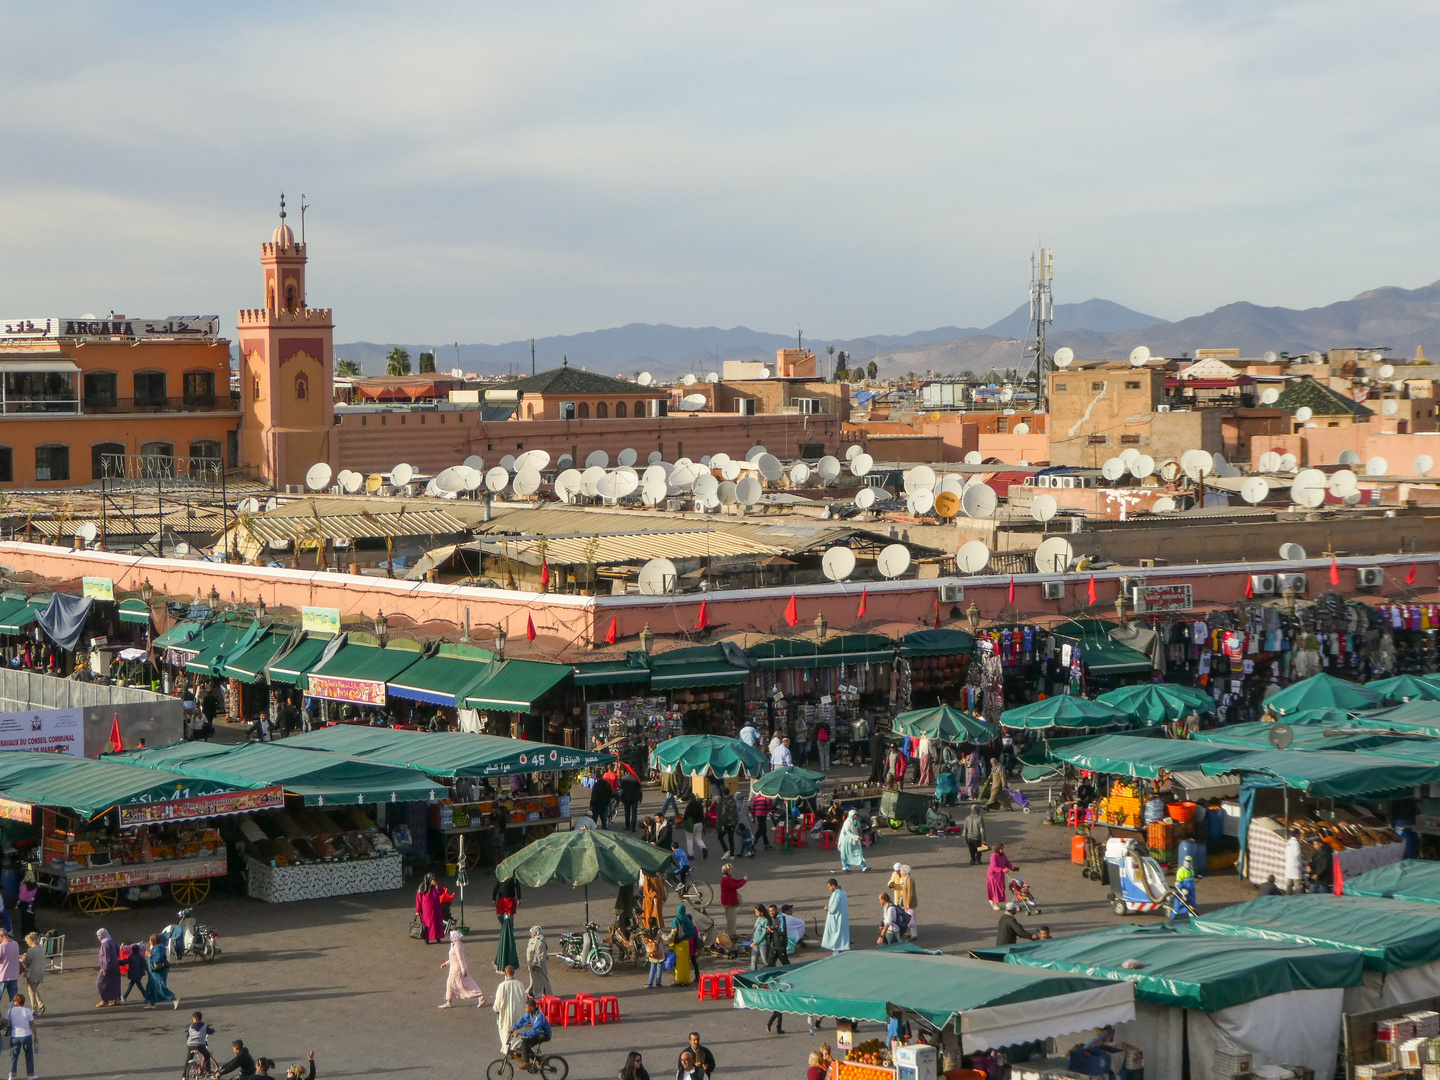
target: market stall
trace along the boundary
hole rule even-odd
[[[1431,861],[1407,860],[1350,877],[1344,884],[1343,894],[1349,896],[1375,897],[1414,902],[1440,904],[1440,863]]]
[[[1292,684],[1265,700],[1265,708],[1280,717],[1295,711],[1318,708],[1334,708],[1352,710],[1378,707],[1386,703],[1385,695],[1369,687],[1321,672]]]
[[[544,702],[550,702],[557,710],[561,703],[561,695],[571,684],[573,669],[570,665],[526,660],[502,660],[488,665],[483,678],[456,695],[456,703],[476,713],[475,730],[493,736],[508,736],[540,741],[545,733],[542,712]]]
[[[750,671],[748,658],[738,647],[721,645],[697,645],[655,654],[650,657],[650,685],[653,692],[666,694],[670,702],[670,712],[676,718],[666,721],[672,733],[706,733],[733,736],[740,730],[744,716],[744,687]]]
[[[898,656],[907,668],[911,692],[911,705],[938,703],[946,700],[957,701],[959,688],[964,686],[975,646],[975,637],[966,631],[948,628],[918,630],[902,637],[898,643]]]
[[[1136,721],[1148,726],[1181,720],[1193,713],[1200,714],[1213,714],[1217,711],[1214,699],[1207,693],[1191,687],[1165,683],[1140,683],[1108,691],[1097,696],[1096,700],[1126,712]]]
[[[302,686],[307,696],[322,702],[322,716],[326,719],[335,719],[342,715],[344,706],[359,707],[384,713],[387,703],[387,684],[421,659],[422,653],[418,641],[394,640],[382,647],[377,639],[365,634],[347,633],[333,653],[328,646],[322,651],[315,664],[300,676]]]

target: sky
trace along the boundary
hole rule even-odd
[[[1053,248],[1057,302],[1103,297],[1167,320],[1238,300],[1297,307],[1320,306],[1384,284],[1413,288],[1440,278],[1436,213],[1440,6],[1415,0],[1247,2],[736,2],[215,4],[10,2],[0,15],[0,316],[215,314],[261,303],[257,245],[271,236],[282,189],[294,213],[305,193],[310,304],[334,308],[337,340],[498,342],[643,322],[756,329],[823,339],[993,323],[1027,298],[1029,251]]]

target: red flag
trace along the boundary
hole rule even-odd
[[[793,593],[784,611],[784,618],[788,626],[792,627],[796,626],[799,620],[796,596]]]
[[[540,583],[542,592],[548,590],[548,586],[550,581],[550,573],[548,567],[548,561],[542,557],[542,564],[540,576]]]
[[[1095,580],[1093,573],[1090,576],[1087,589],[1087,597],[1089,605],[1094,605],[1097,601],[1097,594]]]
[[[857,619],[863,618],[867,610],[868,588],[862,588],[862,595],[857,612]]]
[[[708,601],[702,599],[694,629],[701,630],[708,628],[711,624],[708,614]]]
[[[1329,579],[1332,586],[1339,586],[1340,580],[1337,560],[1332,555],[1332,561],[1329,573]]]
[[[1254,597],[1253,583],[1253,579],[1247,574],[1245,592],[1245,597],[1248,599]]]
[[[1007,603],[1012,606],[1015,602],[1015,582],[1012,574],[1009,584]]]
[[[527,640],[533,642],[536,638],[536,632],[532,617],[527,615],[527,628],[526,632]]]
[[[1412,563],[1412,565],[1405,579],[1405,583],[1407,586],[1415,583],[1417,575],[1417,564]]]
[[[618,633],[617,618],[613,617],[604,639],[607,644],[614,645],[618,642]]]
[[[940,605],[937,594],[935,601],[934,619],[933,622],[933,628],[938,630],[941,624]]]
[[[112,723],[112,727],[109,739],[109,744],[111,751],[117,754],[123,752],[124,748],[118,716],[116,712]]]

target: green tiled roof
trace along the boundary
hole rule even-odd
[[[1305,377],[1289,382],[1276,401],[1276,407],[1292,412],[1302,407],[1309,407],[1315,416],[1337,416],[1348,415],[1358,417],[1367,417],[1374,414],[1369,408],[1309,377]]]
[[[566,366],[550,370],[504,384],[498,389],[519,391],[530,394],[630,394],[646,388],[619,379]]]

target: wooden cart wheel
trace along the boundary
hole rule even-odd
[[[197,905],[207,898],[211,888],[211,881],[207,879],[196,879],[171,882],[170,887],[172,897],[181,908],[189,908]]]
[[[534,840],[539,839],[547,836],[555,832],[558,827],[553,823],[549,823],[538,825],[530,826],[528,830],[528,840]]]
[[[100,891],[76,894],[76,902],[80,912],[88,916],[99,916],[114,910],[118,904],[118,892],[114,890],[100,890]]]
[[[458,864],[459,860],[461,837],[465,835],[465,862],[467,870],[475,870],[480,863],[481,847],[478,834],[454,834],[447,838],[445,846],[446,862]]]

